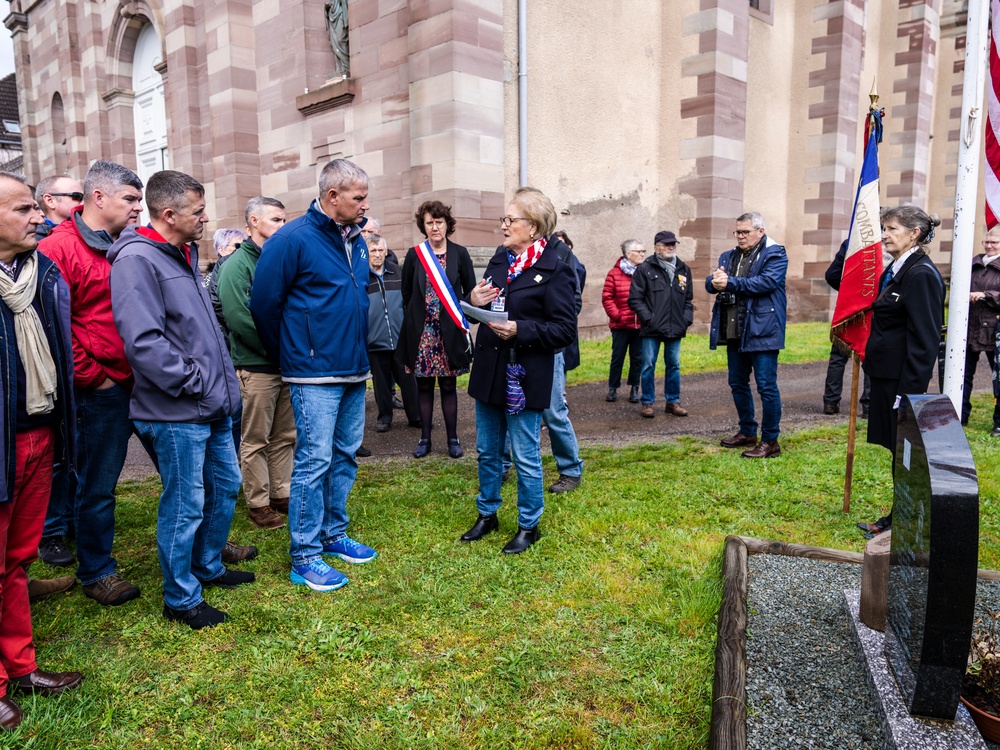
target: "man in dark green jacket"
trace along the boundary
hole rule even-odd
[[[285,223],[284,205],[275,199],[261,196],[250,199],[245,210],[245,219],[249,237],[232,255],[220,271],[217,283],[218,296],[230,335],[230,351],[240,384],[243,406],[242,437],[240,451],[244,492],[251,521],[261,529],[276,529],[286,524],[276,511],[287,513],[290,479],[296,435],[288,385],[282,381],[278,364],[268,356],[260,341],[249,307],[250,294],[261,249],[267,239]]]

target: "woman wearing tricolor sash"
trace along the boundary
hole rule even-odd
[[[468,296],[476,284],[473,263],[466,248],[446,239],[454,233],[456,224],[449,207],[438,201],[425,201],[415,215],[416,223],[426,240],[408,252],[402,267],[402,286],[404,317],[397,357],[416,378],[421,422],[421,437],[413,454],[417,458],[424,458],[432,449],[431,439],[433,415],[435,377],[441,393],[441,405],[448,441],[448,454],[455,459],[464,455],[457,434],[457,403],[456,376],[468,373],[472,355],[468,324],[459,305],[459,300]]]
[[[484,278],[468,297],[471,304],[507,314],[507,321],[479,325],[468,392],[476,401],[476,413],[479,489],[476,501],[479,518],[461,540],[471,543],[498,529],[503,467],[502,453],[509,435],[517,478],[517,531],[502,551],[510,555],[523,552],[539,539],[539,522],[545,505],[541,453],[542,412],[550,405],[555,353],[575,340],[577,333],[576,302],[577,281],[573,269],[559,257],[560,240],[551,235],[556,226],[556,212],[550,200],[538,190],[525,187],[517,190],[500,223],[505,240],[487,266]]]

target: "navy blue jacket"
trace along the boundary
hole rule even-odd
[[[198,268],[197,244],[190,243],[190,262],[182,248],[140,233],[155,234],[147,228],[127,227],[109,249],[108,258],[111,262],[110,283],[114,319],[135,378],[129,409],[130,417],[135,420],[202,424],[231,416],[240,406],[240,391],[226,342]]]
[[[923,250],[918,250],[911,255],[878,296],[872,306],[871,330],[866,347],[864,370],[871,377],[897,381],[895,395],[925,394],[937,363],[944,313],[944,283],[936,267]],[[888,271],[891,265],[883,271],[879,287]]]
[[[351,226],[348,238],[351,244],[350,263],[340,228],[314,201],[305,214],[287,223],[269,238],[261,254],[251,291],[250,308],[261,342],[270,357],[278,362],[283,378],[288,382],[321,384],[366,375],[369,371],[367,348],[369,299],[367,289],[369,281],[368,250],[360,234],[361,224]]]
[[[512,340],[504,341],[485,324],[479,326],[468,390],[470,396],[483,403],[498,406],[506,405],[506,367],[510,360],[510,349],[514,348],[517,360],[525,369],[526,375],[522,383],[528,409],[544,410],[550,406],[555,352],[569,345],[577,336],[577,322],[575,301],[577,279],[570,265],[560,260],[551,241],[536,263],[522,273],[507,286],[508,261],[506,248],[500,247],[487,266],[484,277],[492,277],[492,284],[506,294],[506,308],[508,319],[517,322],[517,334]]]
[[[57,424],[56,435],[56,458],[65,462],[71,472],[75,471],[76,443],[76,422],[73,383],[73,355],[70,325],[70,295],[68,287],[55,264],[47,257],[36,251],[38,266],[38,311],[57,371],[58,385],[55,407]],[[0,474],[0,504],[13,501],[12,492],[15,485],[16,465],[15,454],[18,392],[16,337],[14,327],[14,315],[6,305],[0,302],[0,361],[3,395],[3,429],[0,433],[0,449],[4,453],[5,471]]]
[[[764,235],[765,244],[745,277],[730,276],[725,291],[732,292],[746,299],[746,313],[739,351],[744,352],[769,351],[783,349],[787,316],[785,281],[788,263],[785,248]],[[715,349],[718,343],[721,311],[717,298],[713,308],[710,335],[710,348]],[[733,248],[723,253],[716,267],[730,268],[730,262],[734,254],[740,252],[739,248]],[[711,294],[718,294],[709,275],[706,279],[706,290]]]

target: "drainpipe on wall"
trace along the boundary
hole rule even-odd
[[[519,159],[519,186],[524,186],[528,184],[528,152],[527,129],[527,0],[518,0],[518,137]]]

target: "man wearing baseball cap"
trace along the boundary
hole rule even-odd
[[[661,344],[664,350],[665,374],[664,383],[665,413],[679,417],[687,416],[688,412],[680,404],[680,344],[693,320],[693,291],[691,269],[676,255],[677,239],[672,231],[660,231],[654,236],[654,254],[641,263],[633,274],[628,303],[639,319],[642,348],[641,399],[640,414],[646,418],[654,418],[655,386],[655,368]]]

